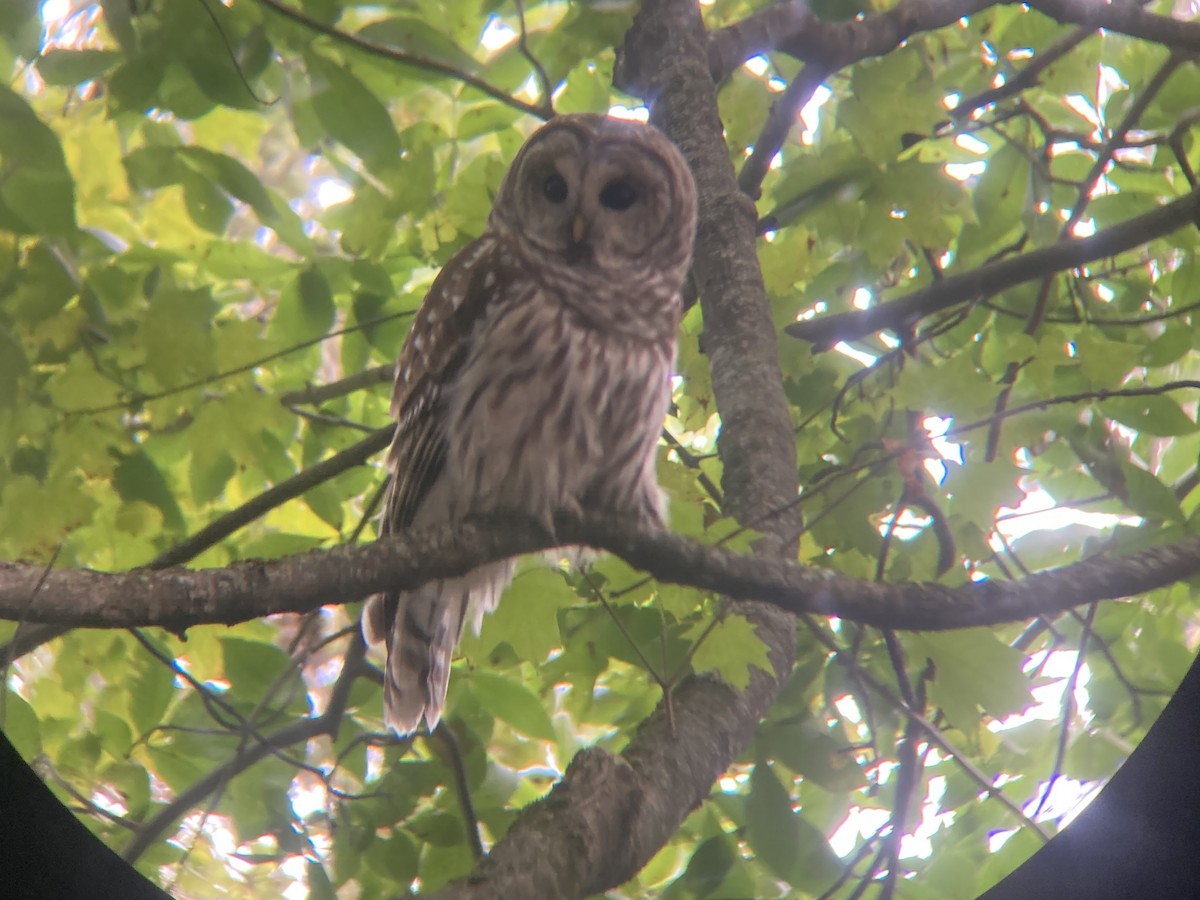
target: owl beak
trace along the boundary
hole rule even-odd
[[[570,240],[566,254],[567,259],[572,265],[582,263],[592,258],[592,249],[587,239],[589,228],[589,223],[586,217],[581,214],[575,216],[571,223],[570,232]]]
[[[584,216],[578,214],[573,220],[571,228],[572,242],[575,244],[580,244],[586,236],[588,229],[588,224]]]

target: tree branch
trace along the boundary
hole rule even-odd
[[[804,0],[789,0],[766,8],[712,34],[707,47],[709,66],[714,80],[721,81],[750,57],[772,50],[778,50],[803,61],[829,65],[835,70],[867,58],[886,55],[915,33],[941,28],[995,4],[995,0],[903,0],[887,11],[863,20],[828,22],[817,18]]]
[[[305,612],[326,604],[347,603],[382,590],[410,590],[429,580],[458,576],[486,562],[555,546],[537,523],[507,516],[476,517],[456,526],[403,532],[367,545],[316,550],[272,561],[238,562],[225,567],[199,570],[176,568],[115,573],[62,569],[51,571],[31,608],[27,601],[44,567],[20,563],[0,564],[0,618],[22,616],[34,622],[104,628],[158,625],[175,630],[202,624],[231,624],[281,612]],[[607,550],[663,582],[690,586],[741,599],[757,599],[794,613],[830,615],[878,627],[913,630],[942,630],[999,624],[1063,611],[1085,603],[1137,595],[1200,574],[1200,536],[1120,557],[1099,556],[1014,581],[983,581],[954,586],[922,582],[889,584],[857,579],[779,559],[739,554],[671,533],[640,528],[626,516],[590,515],[583,520],[560,514],[555,521],[557,540]]]
[[[917,320],[961,303],[996,294],[1010,287],[1133,249],[1196,221],[1200,213],[1200,190],[1195,190],[1172,202],[1087,237],[1060,241],[1047,247],[982,265],[965,273],[949,276],[902,297],[861,311],[838,313],[788,325],[785,330],[791,336],[812,342],[816,352],[827,350],[839,342],[857,340],[880,330],[904,328]]]
[[[365,646],[356,632],[345,654],[342,671],[335,684],[325,711],[319,715],[306,717],[291,723],[239,750],[233,758],[217,767],[175,797],[141,825],[121,855],[126,861],[133,862],[180,818],[220,787],[254,764],[286,747],[323,735],[335,737],[347,707],[350,689],[358,676],[362,674]]]
[[[1191,53],[1200,52],[1200,22],[1182,20],[1147,12],[1140,3],[1120,2],[1103,3],[1092,0],[1033,0],[1029,5],[1058,22],[1105,29]]]
[[[386,426],[353,445],[277,484],[238,507],[219,517],[195,533],[157,556],[147,565],[147,569],[164,569],[187,562],[262,515],[318,485],[355,466],[363,464],[391,441],[394,426]],[[76,624],[68,621],[55,624],[32,624],[36,621],[23,616],[0,616],[20,623],[17,631],[7,644],[0,645],[0,670],[7,666],[14,660],[62,634]]]
[[[1104,389],[1046,398],[1025,403],[1015,407],[1010,407],[982,419],[954,426],[946,432],[946,437],[953,438],[979,428],[988,426],[999,420],[1033,411],[1044,411],[1052,406],[1130,397],[1157,396],[1177,390],[1189,390],[1200,391],[1200,380],[1181,380],[1153,386],[1121,388],[1112,390]]]
[[[543,104],[532,104],[521,100],[490,83],[441,60],[383,45],[341,30],[312,17],[277,0],[256,0],[262,5],[284,17],[346,45],[351,46],[363,52],[401,64],[453,78],[509,106],[544,120],[551,118],[555,114],[548,97],[543,97]]]
[[[305,405],[317,406],[328,400],[335,399],[357,391],[380,384],[391,383],[394,378],[394,364],[386,364],[367,369],[333,382],[315,385],[308,384],[305,388],[284,393],[280,398],[280,403],[286,407]]]
[[[1036,51],[1032,59],[1017,72],[1007,77],[1003,83],[962,100],[949,111],[954,120],[959,121],[969,118],[974,111],[988,105],[997,103],[1038,84],[1042,73],[1088,38],[1095,34],[1095,29],[1080,27],[1046,47]]]
[[[165,568],[188,560],[267,512],[341,473],[364,463],[389,444],[395,426],[385,426],[347,448],[320,462],[273,486],[246,503],[223,515],[159,556],[149,565],[153,568]]]
[[[819,87],[836,69],[828,65],[813,62],[807,64],[793,79],[771,108],[767,120],[755,141],[753,151],[744,163],[738,178],[739,189],[755,200],[760,196],[762,183],[768,173],[771,161],[783,145],[803,106],[810,101]]]

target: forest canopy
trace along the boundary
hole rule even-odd
[[[972,897],[996,883],[1060,829],[1137,747],[1189,667],[1197,641],[1197,605],[1186,581],[1200,573],[1197,392],[1200,28],[1191,2],[710,0],[436,0],[4,0],[0,11],[0,361],[0,730],[100,840],[177,897],[607,896],[616,897]],[[529,523],[494,519],[375,543],[393,361],[438,269],[482,230],[506,164],[542,120],[583,110],[652,121],[681,147],[700,190],[700,224],[658,470],[670,500],[669,536],[592,509],[559,521],[556,535],[608,551],[587,560],[533,553],[494,614],[459,647],[442,726],[401,740],[383,726],[381,657],[361,645],[360,599],[550,543]]]

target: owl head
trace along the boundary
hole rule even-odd
[[[689,262],[694,237],[697,202],[695,186],[686,163],[676,146],[652,125],[594,114],[573,114],[556,117],[536,131],[522,147],[503,180],[491,214],[490,227],[509,234],[545,264],[549,262],[619,276],[652,269],[662,274],[676,269],[681,283]]]

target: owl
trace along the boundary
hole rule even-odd
[[[662,525],[665,504],[656,480],[655,451],[669,399],[684,280],[690,264],[696,221],[696,191],[688,167],[675,145],[650,125],[588,113],[556,117],[533,134],[520,150],[500,185],[484,234],[459,252],[440,272],[419,309],[398,360],[390,410],[398,423],[387,459],[392,475],[385,497],[380,533],[450,524],[471,515],[504,512],[536,517],[553,533],[553,513],[600,509],[634,515],[645,525]],[[431,582],[413,591],[374,595],[363,610],[363,633],[368,643],[386,642],[385,720],[400,735],[437,724],[443,711],[453,653],[468,615],[477,630],[513,577],[512,559],[480,566],[462,577]]]

